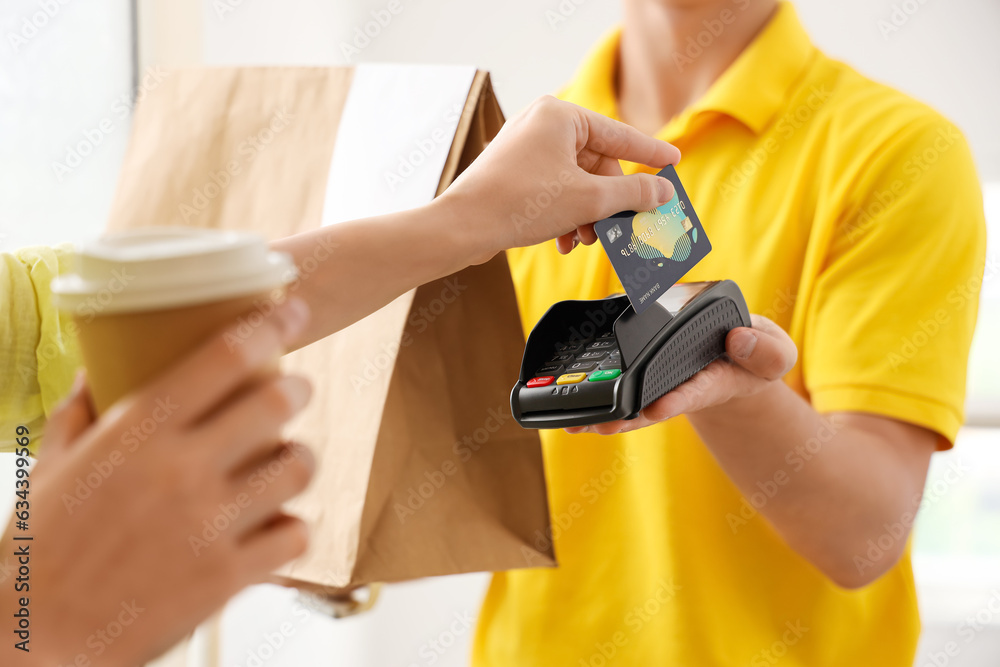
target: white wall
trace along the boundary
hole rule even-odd
[[[492,72],[500,100],[509,116],[538,95],[556,90],[570,76],[589,47],[619,16],[618,2],[611,0],[508,0],[490,3],[465,0],[399,0],[403,9],[349,62],[341,45],[352,45],[356,32],[374,19],[372,13],[386,8],[390,0],[221,0],[237,6],[231,11],[218,11],[219,1],[204,0],[203,54],[208,63],[271,64],[341,64],[364,61],[425,62],[475,64]],[[796,5],[816,43],[870,75],[928,102],[949,116],[970,136],[985,179],[1000,180],[1000,133],[996,129],[996,110],[1000,108],[1000,4],[994,0],[797,0]],[[900,30],[888,33],[879,28],[879,21],[893,19],[893,5],[917,10],[911,14],[903,13]]]
[[[0,14],[0,249],[75,240],[95,235],[104,225],[129,129],[132,79],[130,10],[124,0],[91,0],[87,2],[4,0]]]

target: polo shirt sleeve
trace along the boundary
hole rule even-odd
[[[12,452],[16,447],[16,430],[19,425],[29,428],[32,453],[36,453],[46,421],[57,404],[68,392],[81,361],[71,317],[56,310],[52,303],[50,285],[52,278],[68,268],[70,257],[70,246],[34,247],[0,255],[0,371],[3,381],[0,391],[0,452]]]
[[[852,176],[839,185],[842,197],[838,212],[829,215],[829,251],[817,273],[806,312],[802,348],[803,378],[813,406],[820,412],[854,411],[872,413],[919,425],[940,434],[939,447],[950,447],[963,420],[967,367],[984,269],[986,236],[982,194],[969,147],[954,126],[935,114],[893,136],[887,143],[853,157],[858,168],[842,170]]]

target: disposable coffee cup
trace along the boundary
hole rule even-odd
[[[72,315],[96,410],[101,413],[134,389],[143,386],[228,324],[241,323],[228,345],[238,346],[284,300],[286,287],[297,275],[290,255],[270,251],[265,240],[253,234],[231,231],[161,227],[118,232],[76,248],[74,271],[59,276],[51,283],[55,306]]]

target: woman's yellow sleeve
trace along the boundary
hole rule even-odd
[[[14,452],[18,426],[28,428],[32,453],[37,452],[47,419],[56,405],[68,392],[81,361],[76,336],[76,328],[71,316],[57,311],[52,303],[50,285],[53,278],[70,267],[71,250],[69,246],[27,248],[11,253],[0,253],[0,373],[3,379],[0,389],[0,452]]]

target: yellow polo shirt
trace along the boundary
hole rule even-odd
[[[969,148],[954,126],[933,110],[825,56],[812,45],[790,5],[783,3],[774,18],[701,100],[667,124],[657,136],[678,145],[684,156],[677,170],[713,244],[713,251],[685,277],[689,281],[733,279],[741,286],[751,311],[768,316],[791,334],[801,354],[786,382],[822,412],[861,410],[932,428],[947,447],[961,425],[968,351],[974,327],[985,252],[983,201]],[[875,583],[859,591],[843,591],[786,545],[722,471],[684,417],[638,431],[611,437],[542,433],[558,568],[497,573],[485,601],[474,646],[474,664],[480,667],[545,667],[773,665],[911,667],[920,628],[909,554]],[[526,332],[556,300],[597,298],[623,291],[600,245],[578,248],[563,258],[552,243],[509,253]],[[590,55],[561,97],[613,117],[617,115],[613,79],[620,34],[616,31]],[[823,445],[820,438],[790,451],[783,472],[790,476],[809,463],[810,449]]]

